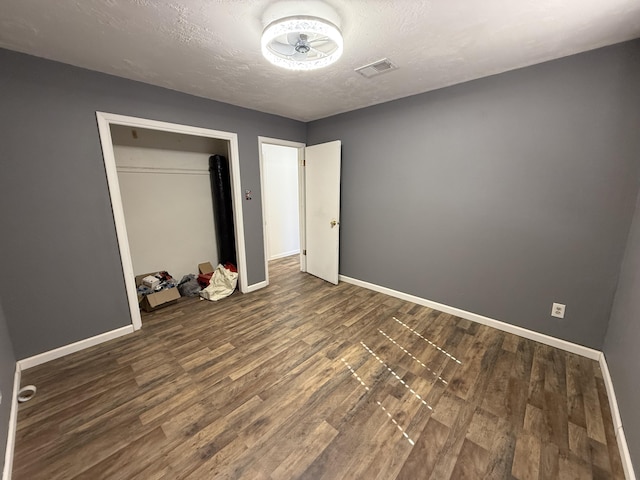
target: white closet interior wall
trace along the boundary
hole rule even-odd
[[[119,183],[134,271],[136,275],[166,270],[179,281],[187,273],[197,273],[197,265],[208,260],[215,266],[218,261],[216,235],[208,160],[212,154],[220,154],[228,158],[228,142],[223,140],[113,125],[111,131]]]

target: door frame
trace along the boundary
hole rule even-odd
[[[96,116],[103,155],[110,199],[112,208],[130,312],[134,330],[139,330],[142,326],[134,274],[116,165],[110,126],[117,125],[211,138],[228,141],[229,147],[229,161],[230,165],[232,198],[239,279],[239,289],[243,294],[249,290],[246,269],[246,256],[242,205],[242,198],[237,134],[233,133],[185,125],[96,111]]]
[[[265,284],[269,286],[269,273],[268,264],[269,260],[268,243],[268,233],[267,229],[266,216],[264,180],[264,170],[263,145],[267,144],[272,145],[296,148],[298,152],[298,183],[299,217],[300,253],[299,255],[300,271],[306,272],[306,258],[304,254],[306,247],[305,184],[304,159],[304,155],[306,144],[304,143],[273,138],[261,136],[259,136],[258,141],[260,176],[261,201],[263,224],[263,236],[265,267]]]

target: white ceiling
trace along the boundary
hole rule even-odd
[[[287,11],[309,13],[310,8],[322,7],[318,1],[222,0],[0,0],[0,47],[14,50],[290,118],[308,121],[481,77],[640,37],[640,0],[325,0],[338,16],[345,41],[344,55],[336,64],[318,71],[292,73],[271,65],[260,54],[260,37],[266,22]],[[387,56],[400,69],[366,80],[353,69]],[[326,7],[316,11],[326,16]]]

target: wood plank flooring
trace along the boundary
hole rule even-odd
[[[450,315],[344,283],[336,287],[298,271],[296,256],[270,264],[270,287],[250,294],[237,294],[217,303],[189,299],[143,317],[143,330],[23,372],[22,384],[37,384],[36,398],[20,406],[13,479],[335,479],[624,479],[603,379],[597,362]]]

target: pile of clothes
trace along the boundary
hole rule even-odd
[[[198,275],[197,280],[200,285],[203,289],[207,287],[211,282],[211,278],[215,275],[216,271],[221,267],[234,273],[238,273],[236,267],[231,263],[228,262],[223,265],[219,264],[217,268],[213,271],[208,273],[202,273]]]
[[[193,274],[186,275],[178,282],[166,271],[159,272],[145,276],[141,279],[141,283],[137,288],[137,292],[140,300],[144,297],[163,290],[173,288],[177,288],[181,296],[189,297],[198,296],[205,299],[215,301],[226,297],[232,294],[236,290],[238,274],[235,265],[227,263],[224,265],[219,264],[214,271],[207,273],[202,273],[197,276]]]
[[[178,289],[181,295],[182,296],[191,297],[200,295],[201,287],[195,274],[188,274],[183,276],[183,277],[178,285]]]
[[[237,285],[238,274],[235,265],[229,263],[223,264],[219,264],[213,272],[199,275],[198,281],[202,287],[202,291],[200,293],[200,297],[208,300],[215,301],[230,296],[234,291]]]

